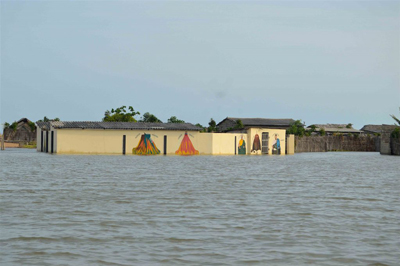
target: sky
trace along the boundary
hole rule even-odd
[[[10,123],[24,117],[36,122],[45,116],[66,121],[101,121],[105,111],[125,105],[130,106],[141,113],[150,112],[165,122],[173,115],[189,123],[207,125],[211,118],[218,122],[227,117],[248,117],[301,119],[306,125],[330,123],[351,124],[358,129],[367,124],[394,124],[390,114],[400,116],[400,1],[394,1],[194,1],[179,2],[165,1],[52,1],[1,1],[1,62],[0,123]]]

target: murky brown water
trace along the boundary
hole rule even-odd
[[[98,156],[50,155],[22,149],[10,149],[0,152],[1,182],[1,265],[247,265],[400,265],[400,157],[382,156],[377,153],[307,153],[291,156],[198,156],[194,157],[162,156],[149,157],[131,156]]]

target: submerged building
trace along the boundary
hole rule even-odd
[[[64,154],[118,154],[149,155],[213,155],[272,154],[281,155],[294,153],[294,139],[292,135],[287,138],[285,129],[281,125],[277,126],[246,125],[239,130],[228,131],[221,133],[203,133],[201,128],[189,123],[163,123],[99,122],[81,122],[51,121],[49,122],[37,122],[37,150],[42,152]]]

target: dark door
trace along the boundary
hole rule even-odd
[[[125,155],[126,153],[126,135],[123,135],[122,151],[122,154]]]
[[[46,131],[45,147],[45,152],[48,153],[49,149],[48,150],[49,142],[49,131]]]
[[[53,153],[54,149],[54,131],[51,131],[51,153]]]
[[[268,150],[269,138],[269,133],[267,132],[263,132],[262,135],[262,154],[268,154]]]
[[[167,153],[167,135],[164,135],[164,155],[168,154]]]
[[[41,152],[45,151],[44,150],[44,134],[43,133],[45,132],[41,131]]]

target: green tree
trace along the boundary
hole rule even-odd
[[[400,121],[396,116],[392,115],[389,115],[398,123],[396,124],[400,126]]]
[[[346,125],[346,128],[351,129],[353,124],[351,123],[350,123]]]
[[[30,121],[29,122],[28,124],[32,132],[34,132],[36,130],[36,126],[35,123],[34,123]]]
[[[237,120],[236,121],[235,129],[243,129],[244,127],[244,126],[241,120],[239,119]]]
[[[9,128],[13,129],[14,132],[17,131],[18,124],[15,120],[10,126]]]
[[[205,132],[206,131],[204,125],[203,127],[200,123],[196,123],[198,124],[195,124],[195,126],[200,127],[202,129],[201,132]]]
[[[57,118],[51,119],[50,119],[45,116],[44,117],[44,118],[40,120],[36,121],[39,122],[43,122],[56,121],[60,121],[60,119],[56,117]]]
[[[304,136],[305,132],[304,125],[301,121],[302,120],[297,120],[291,124],[289,128],[286,132],[288,134],[293,134],[300,137]]]
[[[216,123],[214,119],[212,118],[211,118],[209,123],[208,132],[215,132],[216,130]]]
[[[130,112],[126,112],[126,106],[122,106],[120,107],[115,109],[111,109],[111,112],[108,110],[105,112],[103,120],[105,122],[137,122],[137,121],[134,117],[135,115],[139,115],[140,114],[139,112],[135,112],[132,106],[129,106],[128,108]]]
[[[321,136],[325,136],[326,134],[325,128],[324,130],[322,127],[319,131],[319,132]]]
[[[185,123],[185,121],[177,119],[177,117],[175,116],[171,116],[168,120],[167,122],[170,123]]]
[[[154,115],[148,112],[146,112],[145,114],[144,112],[142,119],[138,121],[141,122],[158,123],[162,123],[163,122]]]

